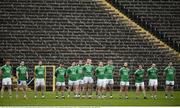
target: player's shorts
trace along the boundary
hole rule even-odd
[[[12,81],[11,78],[3,78],[2,81],[2,85],[12,85]]]
[[[174,81],[166,81],[166,85],[174,86]]]
[[[114,84],[114,80],[112,79],[105,79],[106,84],[112,84],[110,85]]]
[[[77,80],[79,85],[83,85],[84,84],[84,80],[80,79],[81,80]]]
[[[25,81],[19,80],[18,83],[19,86],[23,86],[22,85],[26,86],[27,84],[27,82]]]
[[[135,83],[135,86],[138,87],[144,87],[144,82],[139,82],[141,83]]]
[[[68,83],[68,85],[72,86],[77,85],[79,85],[78,79],[77,81],[73,81],[69,80]]]
[[[105,89],[106,85],[106,79],[97,79],[97,86],[100,87],[104,87]]]
[[[65,82],[56,82],[56,86],[65,86]]]
[[[158,86],[158,80],[156,79],[149,79],[149,86]]]
[[[93,78],[91,77],[84,77],[83,81],[84,79],[84,84],[91,83],[93,83]]]
[[[36,84],[36,86],[45,86],[45,80],[42,78],[37,78],[35,82]]]
[[[120,84],[120,86],[129,86],[129,82],[121,81]]]

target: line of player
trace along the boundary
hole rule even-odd
[[[115,72],[115,67],[113,64],[112,60],[108,60],[106,65],[104,66],[103,62],[99,62],[99,64],[96,68],[92,65],[92,61],[91,59],[87,59],[86,63],[84,65],[81,59],[76,65],[76,62],[73,62],[70,67],[66,68],[65,68],[63,63],[60,63],[59,67],[57,68],[55,73],[56,81],[56,98],[59,98],[59,89],[61,89],[61,98],[65,98],[65,92],[64,94],[66,88],[65,83],[65,79],[68,78],[68,93],[67,97],[68,99],[71,95],[71,90],[73,93],[75,98],[92,98],[93,84],[94,83],[93,76],[95,75],[97,79],[96,94],[96,98],[106,98],[107,96],[108,88],[109,90],[109,98],[113,98],[113,94],[112,94],[114,82],[113,76],[116,75],[114,74],[119,75],[120,81],[120,87],[119,98],[123,98],[128,99],[128,90],[129,84],[130,74],[134,74],[131,76],[135,79],[136,93],[136,98],[137,100],[140,92],[141,88],[144,96],[144,99],[147,99],[144,82],[144,78],[147,77],[149,78],[149,85],[152,99],[157,99],[158,74],[158,69],[157,69],[155,64],[153,63],[151,67],[147,69],[146,73],[142,66],[143,65],[138,65],[137,71],[133,72],[128,68],[128,63],[124,63],[124,64],[119,70],[119,72]],[[164,70],[163,75],[166,79],[165,98],[173,98],[173,89],[176,70],[173,66],[171,61],[166,68]],[[45,93],[45,68],[42,64],[42,63],[41,59],[35,69],[35,94],[34,98],[37,98],[38,92],[38,88],[40,87],[41,88],[42,98],[45,98],[44,91]],[[16,97],[18,97],[18,90],[21,86],[23,89],[24,98],[27,98],[26,92],[27,86],[26,82],[28,78],[28,69],[25,65],[24,61],[20,61],[20,66],[16,68],[16,76],[18,80],[17,88],[16,93]],[[1,98],[3,98],[4,89],[7,85],[8,88],[9,94],[10,99],[12,96],[11,87],[12,83],[11,79],[12,75],[12,67],[10,66],[10,62],[8,59],[5,64],[5,65],[0,68],[2,77]]]

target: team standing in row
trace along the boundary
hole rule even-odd
[[[64,93],[66,88],[65,83],[65,79],[68,78],[68,93],[67,97],[69,98],[71,95],[71,90],[73,91],[74,95],[74,97],[79,98],[79,97],[86,98],[84,97],[92,98],[93,85],[94,81],[93,78],[94,74],[97,78],[97,82],[96,93],[97,98],[104,98],[106,97],[106,93],[109,88],[110,94],[109,98],[113,98],[112,94],[114,81],[113,77],[115,73],[115,68],[113,65],[112,60],[108,60],[107,64],[108,65],[104,66],[103,62],[99,62],[99,64],[96,68],[90,63],[92,63],[91,59],[87,59],[86,64],[83,65],[83,63],[81,60],[77,63],[73,62],[71,66],[66,69],[63,64],[64,63],[60,63],[59,67],[57,68],[55,73],[56,81],[56,98],[60,97],[59,96],[59,89],[61,89],[61,97],[65,99]],[[145,90],[144,85],[144,77],[148,77],[149,79],[149,85],[152,99],[157,99],[158,74],[158,69],[157,69],[155,64],[151,64],[153,65],[148,69],[146,74],[145,71],[142,66],[143,65],[139,65],[137,70],[133,73],[128,67],[128,63],[124,63],[123,67],[119,69],[120,83],[120,98],[122,98],[124,93],[125,99],[128,99],[128,91],[130,74],[133,74],[133,78],[135,78],[136,93],[136,97],[137,99],[141,88],[144,95],[144,99],[147,99]],[[45,90],[45,68],[46,67],[42,66],[42,61],[39,61],[38,64],[35,69],[35,94],[34,98],[37,98],[38,92],[38,88],[40,87],[41,88],[42,98],[45,98],[44,92]],[[163,76],[166,77],[165,99],[169,97],[170,94],[170,98],[173,98],[173,93],[174,80],[176,71],[174,67],[172,66],[172,62],[169,63],[169,64],[164,70]],[[4,89],[7,85],[9,93],[9,96],[12,97],[11,87],[12,83],[11,79],[12,73],[12,67],[10,66],[10,62],[11,61],[7,60],[5,65],[0,68],[2,76],[1,98],[3,98]],[[27,98],[26,94],[27,84],[26,82],[28,78],[28,68],[25,66],[24,61],[21,61],[20,66],[16,68],[16,76],[18,80],[18,84],[16,92],[16,97],[18,97],[18,90],[21,86],[23,89],[24,98]]]

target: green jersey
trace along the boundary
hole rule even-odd
[[[105,77],[105,67],[102,67],[98,66],[95,71],[96,73],[97,78],[100,79],[104,79]]]
[[[79,65],[77,67],[77,79],[83,79],[83,66]]]
[[[45,74],[45,67],[43,66],[38,66],[35,68],[35,72],[36,78],[44,78]]]
[[[149,79],[157,79],[158,69],[156,67],[152,67],[147,70],[147,71]]]
[[[27,80],[27,76],[26,75],[28,72],[28,68],[25,66],[20,66],[16,68],[16,72],[18,73],[19,79],[17,80],[26,81]]]
[[[93,76],[94,66],[89,64],[85,64],[83,67],[84,76],[87,77],[92,77]]]
[[[174,81],[174,76],[176,72],[176,69],[173,67],[168,66],[168,67],[165,68],[164,71],[166,74],[166,81]]]
[[[135,74],[135,81],[136,83],[140,83],[144,81],[144,71],[145,73],[144,69],[137,69],[134,74]]]
[[[105,68],[105,78],[109,79],[113,79],[113,75],[115,67],[112,65],[106,65]]]
[[[65,82],[65,78],[66,70],[64,67],[58,67],[55,72],[57,73],[55,73],[56,75],[56,81],[59,82]]]
[[[11,78],[12,71],[12,67],[8,65],[5,65],[0,68],[0,69],[2,72],[2,77],[5,78]]]
[[[121,81],[128,82],[129,80],[130,69],[125,67],[122,67],[119,71],[120,73],[121,78],[120,76],[121,80]]]
[[[68,68],[67,71],[67,75],[69,76],[69,80],[74,81],[78,80],[77,79],[77,67],[76,66],[72,66]]]

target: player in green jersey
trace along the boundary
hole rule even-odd
[[[74,61],[71,66],[67,69],[68,84],[68,99],[70,97],[71,89],[73,89],[74,96],[75,98],[78,97],[78,90],[77,86],[78,88],[77,74],[77,69],[76,64]]]
[[[19,88],[21,88],[22,86],[23,90],[24,98],[26,98],[26,94],[27,86],[26,82],[28,78],[28,68],[24,65],[24,61],[21,61],[20,64],[20,66],[16,68],[16,76],[18,80],[18,83],[16,93],[16,99],[18,96],[18,92]]]
[[[112,60],[108,60],[107,65],[105,67],[105,78],[106,82],[105,80],[106,84],[106,91],[104,92],[108,91],[108,87],[109,88],[110,94],[110,98],[113,98],[112,94],[114,81],[113,76],[115,68],[113,65],[113,64]]]
[[[158,79],[158,69],[156,68],[156,64],[153,63],[151,67],[151,69],[150,67],[147,71],[148,74],[147,74],[149,78],[149,82],[150,90],[152,96],[150,96],[154,99],[157,99],[157,93]]]
[[[97,67],[95,71],[97,78],[97,85],[98,97],[96,98],[104,98],[105,89],[106,87],[105,74],[105,67],[103,66],[103,62],[99,62],[99,66]]]
[[[64,68],[64,64],[62,63],[61,62],[58,68],[57,68],[55,72],[56,82],[56,98],[60,97],[59,96],[58,94],[60,87],[61,89],[61,94],[62,92],[61,96],[62,98],[66,98],[64,97],[65,83],[65,79],[66,69]]]
[[[137,100],[139,95],[140,89],[141,88],[142,89],[144,97],[144,99],[147,99],[145,90],[144,85],[144,77],[145,71],[142,67],[142,65],[139,65],[137,70],[136,70],[134,74],[135,78],[136,94],[136,98]]]
[[[88,98],[92,98],[92,92],[93,86],[92,88],[93,84],[94,80],[93,82],[94,68],[94,66],[90,64],[92,64],[92,60],[91,59],[87,59],[86,63],[83,67],[84,79],[83,77],[84,83],[84,89],[83,93],[84,95],[81,97],[85,97],[85,95],[87,96],[88,94]]]
[[[36,66],[35,71],[35,85],[36,83],[35,90],[35,94],[34,98],[37,98],[38,90],[39,87],[41,87],[41,90],[42,98],[45,98],[44,94],[45,88],[45,79],[44,81],[45,77],[45,68],[46,67],[42,66],[42,62],[41,59],[38,63],[38,66]]]
[[[176,70],[173,66],[172,62],[170,62],[168,66],[164,69],[164,73],[163,74],[165,78],[166,76],[166,80],[165,84],[166,82],[165,95],[166,100],[168,97],[168,93],[170,96],[172,100],[173,96],[173,92],[174,82],[176,71]]]
[[[125,98],[128,99],[128,94],[129,80],[130,69],[128,67],[128,63],[124,63],[124,66],[122,68],[121,67],[119,71],[120,77],[120,81],[121,79],[120,84],[120,96],[124,90],[124,92]]]
[[[77,69],[77,74],[78,88],[78,97],[80,97],[81,92],[82,94],[84,82],[83,77],[84,79],[83,70],[83,64],[82,60],[79,60],[77,67],[76,65]]]
[[[9,96],[11,99],[12,97],[12,92],[11,88],[12,82],[11,77],[12,77],[11,73],[12,75],[12,67],[10,65],[10,60],[6,60],[6,61],[5,65],[0,68],[0,72],[2,75],[2,81],[1,94],[1,98],[3,98],[4,90],[6,86],[8,88]]]

